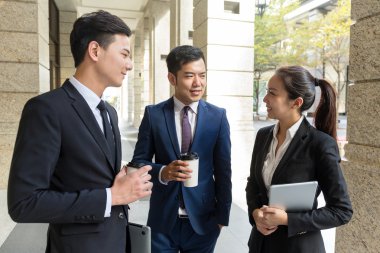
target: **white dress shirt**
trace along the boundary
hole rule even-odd
[[[179,147],[181,147],[182,143],[182,128],[183,108],[186,106],[176,98],[174,97],[174,112],[175,120],[176,132],[178,140]],[[197,117],[196,116],[198,111],[198,107],[199,101],[192,103],[188,105],[190,108],[188,111],[188,117],[191,128],[192,139],[193,139],[197,121]]]
[[[279,128],[279,123],[276,124],[273,130],[273,138],[270,145],[269,151],[266,157],[263,167],[262,174],[265,185],[268,190],[271,184],[272,178],[275,171],[282,158],[289,146],[292,140],[299,128],[304,116],[301,116],[300,119],[287,130],[285,140],[282,144],[278,149],[276,154],[276,150],[278,143],[277,135]]]
[[[87,87],[81,83],[74,77],[73,76],[69,78],[69,80],[86,101],[94,115],[97,122],[101,130],[104,132],[103,125],[102,117],[100,111],[97,107],[101,100],[94,92]],[[106,188],[106,192],[107,196],[105,212],[104,217],[110,217],[111,213],[112,199],[111,191],[110,188]],[[109,115],[108,118],[109,120]]]

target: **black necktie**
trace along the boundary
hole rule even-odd
[[[110,122],[108,118],[106,109],[105,104],[103,100],[101,100],[97,107],[100,111],[102,117],[104,133],[109,149],[111,152],[112,159],[111,162],[113,162],[113,167],[117,166],[116,165],[115,163],[116,161],[116,157],[115,144],[114,137]]]

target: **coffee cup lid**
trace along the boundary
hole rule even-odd
[[[140,168],[144,166],[146,164],[142,163],[134,162],[129,162],[127,165],[127,167],[136,168]]]
[[[199,159],[199,157],[197,153],[195,152],[187,152],[189,153],[184,153],[180,155],[180,159],[183,160],[192,160]]]

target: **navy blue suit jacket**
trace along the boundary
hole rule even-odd
[[[125,253],[127,245],[127,206],[114,206],[111,211],[111,217],[105,219],[106,195],[105,188],[112,186],[114,178],[120,167],[121,155],[121,143],[117,120],[117,115],[115,109],[106,103],[106,108],[109,114],[114,133],[116,144],[116,169],[105,138],[90,108],[84,99],[69,81],[65,81],[62,87],[33,98],[27,102],[22,113],[11,166],[8,187],[8,205],[10,216],[17,222],[49,223],[46,252],[64,253],[69,252],[121,252]]]
[[[190,151],[198,153],[199,157],[199,182],[197,187],[184,187],[183,183],[171,181],[166,185],[159,182],[159,172],[162,167],[180,158],[180,149],[176,133],[174,113],[174,99],[170,99],[159,104],[146,107],[145,112],[139,131],[138,139],[132,160],[152,165],[152,180],[154,185],[150,201],[150,207],[148,219],[148,225],[157,232],[168,233],[174,226],[178,213],[179,203],[178,199],[179,187],[182,187],[183,196],[187,212],[193,228],[198,234],[205,234],[214,229],[219,224],[228,225],[230,209],[232,201],[231,166],[231,151],[230,132],[225,110],[210,104],[202,100],[199,101],[196,129]]]
[[[347,190],[347,186],[340,167],[340,158],[336,141],[330,136],[314,128],[304,119],[274,173],[271,184],[280,184],[313,181],[318,181],[318,190],[314,202],[313,211],[288,213],[288,226],[280,226],[273,234],[266,236],[262,235],[256,228],[252,214],[253,210],[269,204],[268,193],[262,175],[262,170],[273,136],[274,125],[262,128],[258,131],[252,156],[251,168],[246,190],[249,220],[253,227],[249,243],[250,252],[255,253],[297,252],[302,253],[320,253],[325,252],[324,246],[320,230],[339,226],[348,222],[353,212]],[[327,206],[317,209],[317,197],[323,191]]]

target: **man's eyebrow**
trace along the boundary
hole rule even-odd
[[[207,71],[198,73],[194,72],[188,71],[183,73],[188,74],[206,74],[206,72]]]
[[[126,51],[129,55],[130,53],[130,51],[128,49],[124,48],[123,47],[122,51]]]

